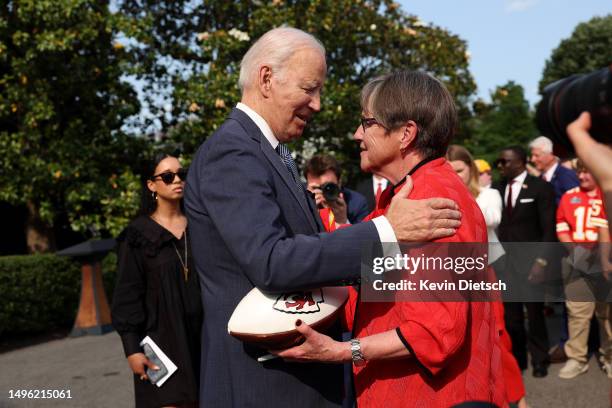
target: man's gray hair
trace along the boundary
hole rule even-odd
[[[256,41],[249,49],[242,59],[240,66],[239,86],[242,92],[247,88],[256,82],[259,69],[262,65],[269,65],[274,73],[282,73],[284,66],[291,56],[297,51],[304,48],[313,48],[320,51],[325,56],[325,49],[323,44],[312,35],[296,28],[288,27],[278,27],[267,32]]]
[[[529,144],[529,149],[536,148],[538,148],[542,150],[542,152],[547,153],[552,153],[553,151],[553,142],[548,138],[544,136],[540,136],[532,140]]]

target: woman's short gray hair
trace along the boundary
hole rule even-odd
[[[240,67],[239,86],[242,92],[254,83],[257,77],[259,69],[262,65],[269,65],[274,73],[282,73],[285,64],[294,53],[300,49],[308,47],[318,50],[325,56],[325,49],[321,42],[312,35],[296,28],[288,27],[280,27],[268,31],[253,44],[244,56],[241,62]]]
[[[419,128],[414,147],[424,158],[443,157],[457,127],[457,115],[454,101],[450,93],[440,81],[427,73],[418,71],[399,71],[373,79],[362,89],[361,98],[361,105],[363,110],[372,116],[389,131],[395,130],[403,126],[410,120],[414,121]]]

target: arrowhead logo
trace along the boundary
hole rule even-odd
[[[285,313],[294,314],[306,314],[319,312],[320,308],[319,304],[324,302],[322,289],[317,289],[310,291],[300,291],[284,293],[279,296],[273,306],[275,310]]]

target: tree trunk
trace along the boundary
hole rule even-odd
[[[38,207],[32,202],[28,201],[26,205],[28,210],[28,214],[26,222],[26,240],[29,253],[41,253],[50,252],[56,250],[53,229],[48,226],[41,220]]]

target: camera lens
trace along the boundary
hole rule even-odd
[[[591,112],[592,124],[590,134],[598,141],[607,144],[612,143],[612,66],[584,75],[573,75],[550,84],[544,89],[542,97],[537,109],[536,120],[538,127],[542,133],[552,138],[556,147],[563,147],[559,153],[573,152],[573,147],[566,134],[566,126],[576,119],[583,111]]]
[[[326,201],[329,202],[335,201],[338,199],[340,192],[340,188],[338,184],[330,182],[329,182],[322,184],[320,187],[322,191],[322,193]]]

